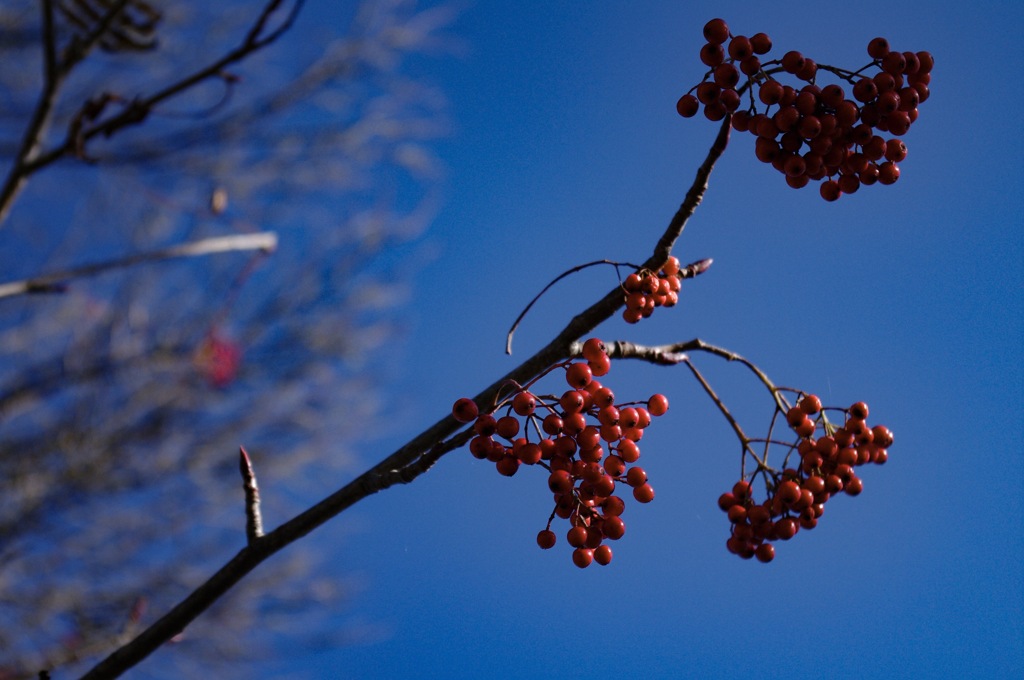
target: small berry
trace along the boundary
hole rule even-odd
[[[546,550],[551,548],[556,544],[557,540],[556,534],[548,528],[539,532],[536,540],[539,547]]]
[[[453,417],[460,423],[468,423],[473,421],[477,418],[479,411],[475,402],[471,399],[464,397],[457,400],[454,404],[452,410]]]
[[[590,566],[594,559],[594,550],[586,548],[577,548],[572,555],[572,559],[575,565],[581,569]]]
[[[755,555],[758,560],[763,563],[771,562],[775,556],[775,547],[769,543],[763,543],[756,548]]]
[[[719,18],[709,20],[703,29],[703,34],[706,40],[710,43],[720,44],[725,43],[729,36],[729,30],[725,21]]]

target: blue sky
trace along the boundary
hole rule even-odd
[[[612,321],[599,329],[599,337],[660,344],[698,337],[747,355],[779,383],[816,391],[828,403],[844,406],[862,398],[897,437],[888,465],[864,471],[865,493],[831,503],[818,528],[781,545],[774,563],[745,562],[725,552],[729,524],[714,502],[738,476],[738,448],[727,426],[685,370],[616,363],[606,383],[637,399],[664,391],[673,407],[644,437],[642,459],[658,495],[651,505],[627,504],[627,530],[609,567],[574,568],[565,543],[543,552],[533,542],[551,510],[544,473],[526,468],[510,480],[458,450],[413,484],[366,500],[311,538],[330,548],[340,576],[360,585],[336,624],[362,640],[350,647],[287,659],[277,669],[304,677],[782,677],[798,671],[824,677],[1012,677],[1024,672],[1020,446],[1023,149],[1019,130],[1022,10],[1011,3],[859,3],[853,8],[780,3],[549,3],[479,2],[466,8],[453,31],[467,48],[460,56],[432,65],[428,75],[450,98],[455,127],[439,149],[447,167],[443,208],[416,257],[426,257],[414,293],[408,342],[387,368],[398,418],[364,459],[371,464],[438,418],[456,397],[474,394],[542,344],[576,312],[615,285],[612,271],[590,270],[560,284],[526,317],[512,359],[502,354],[505,331],[523,306],[554,276],[574,265],[603,257],[641,262],[675,210],[715,134],[715,124],[676,116],[674,100],[700,79],[701,26],[714,15],[727,19],[734,33],[768,32],[778,54],[795,48],[823,63],[860,67],[868,40],[882,34],[897,50],[930,50],[936,58],[931,96],[905,140],[910,150],[899,183],[824,203],[813,186],[797,192],[754,158],[752,138],[735,132],[704,201],[675,249],[682,261],[714,257],[712,271],[684,286],[680,304],[635,327]],[[697,363],[741,419],[752,425],[770,407],[749,375],[710,356]]]

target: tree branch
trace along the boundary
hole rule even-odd
[[[66,289],[66,283],[71,280],[96,275],[106,271],[134,266],[139,264],[181,258],[205,256],[224,252],[258,250],[269,253],[276,249],[278,240],[276,232],[259,232],[253,233],[209,238],[185,243],[154,251],[140,253],[108,261],[86,265],[63,271],[22,280],[5,283],[0,283],[0,299],[29,293],[62,292]]]
[[[780,390],[760,368],[744,357],[732,351],[709,344],[698,338],[686,342],[656,346],[641,345],[625,341],[605,342],[609,358],[619,358],[638,359],[660,365],[674,365],[688,361],[687,352],[699,351],[711,354],[733,362],[739,362],[749,369],[768,390],[780,410],[784,413],[789,409],[789,405],[781,394]],[[572,356],[582,356],[582,345],[577,342]]]
[[[156,649],[181,631],[263,561],[280,550],[301,538],[361,500],[393,485],[408,483],[431,468],[444,454],[465,444],[474,435],[471,427],[455,435],[460,425],[449,413],[380,462],[334,493],[275,529],[247,545],[209,579],[132,641],[115,651],[85,675],[82,680],[116,677],[141,661]],[[478,405],[492,403],[497,392],[510,381],[523,384],[553,364],[579,351],[578,339],[612,316],[623,304],[622,290],[617,287],[572,319],[567,326],[544,347],[481,392],[474,399]],[[728,142],[729,122],[727,118],[678,211],[670,222],[645,266],[657,270],[665,263],[677,238],[703,196],[711,170]],[[624,343],[619,351],[627,351]]]

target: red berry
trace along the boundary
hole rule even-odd
[[[577,390],[585,388],[593,379],[593,375],[589,366],[585,363],[581,362],[570,364],[566,369],[566,380],[569,385]]]
[[[647,409],[651,415],[656,416],[664,415],[667,411],[669,407],[669,403],[667,397],[664,395],[659,393],[654,395],[648,400]]]
[[[771,562],[775,556],[775,547],[769,543],[763,543],[756,548],[755,555],[758,560],[763,563]]]
[[[725,51],[720,43],[707,43],[700,49],[700,60],[706,65],[713,68],[723,63],[725,56]]]
[[[596,562],[601,565],[606,565],[611,562],[613,555],[611,548],[606,545],[599,545],[594,551],[593,557]]]
[[[733,524],[741,525],[745,523],[747,519],[747,511],[745,507],[741,505],[734,505],[728,509],[727,514],[729,521]]]
[[[628,407],[621,410],[619,414],[618,424],[625,429],[637,427],[640,419],[638,410],[632,407]]]
[[[647,482],[647,475],[644,469],[640,467],[632,467],[627,471],[626,480],[628,485],[634,487],[639,487]]]
[[[724,63],[715,68],[714,75],[715,83],[724,90],[731,89],[738,84],[740,76],[739,72],[735,66],[728,63]]]
[[[808,394],[802,398],[799,404],[799,408],[808,415],[814,415],[821,411],[822,405],[820,398],[812,394]]]
[[[869,56],[875,59],[883,59],[889,52],[889,42],[884,38],[880,37],[876,37],[869,42],[867,49]]]
[[[719,18],[709,20],[703,29],[703,34],[706,40],[711,43],[721,44],[728,40],[729,34],[729,30],[725,21]]]
[[[800,52],[796,51],[788,51],[783,57],[781,61],[784,70],[789,73],[795,74],[803,68],[806,60]]]
[[[608,496],[602,504],[602,508],[605,513],[605,521],[607,522],[610,517],[621,515],[625,507],[624,501],[619,496]]]
[[[457,400],[454,404],[452,410],[453,417],[460,423],[468,423],[476,419],[479,413],[476,403],[471,399],[463,397]]]
[[[572,559],[575,565],[580,568],[586,568],[594,561],[594,550],[586,548],[577,548],[572,555]]]
[[[798,532],[798,525],[796,520],[791,517],[785,517],[775,522],[774,529],[776,535],[782,540],[789,540]]]
[[[796,502],[801,496],[801,489],[793,480],[788,480],[779,484],[776,493],[777,497],[784,503],[788,505]]]
[[[783,86],[775,80],[768,80],[761,85],[758,92],[758,96],[761,102],[767,105],[771,105],[778,104],[782,98],[784,91]]]
[[[736,60],[741,61],[753,55],[753,48],[750,39],[745,36],[735,36],[730,42],[728,48],[728,52],[731,58]]]
[[[551,549],[556,543],[557,539],[555,533],[549,529],[547,529],[539,532],[537,536],[537,544],[543,549]]]
[[[497,420],[496,427],[496,433],[503,438],[511,440],[519,433],[520,427],[519,421],[515,417],[509,416],[505,416]]]
[[[579,413],[583,409],[585,401],[583,394],[575,389],[564,392],[558,403],[566,415]]]
[[[635,442],[627,439],[622,439],[617,444],[618,455],[627,463],[634,463],[640,457],[640,451]]]
[[[533,414],[536,408],[536,398],[530,392],[519,392],[514,398],[512,404],[514,412],[521,416],[527,416]]]
[[[889,139],[886,144],[886,149],[885,156],[886,160],[897,163],[903,161],[907,155],[907,148],[904,142],[898,139]]]
[[[700,103],[707,105],[711,104],[717,101],[721,93],[721,88],[716,84],[712,82],[704,82],[697,86],[696,93],[697,98]]]
[[[655,493],[649,482],[633,488],[633,495],[636,500],[641,503],[649,503],[654,499]]]
[[[679,115],[685,118],[693,117],[699,110],[700,105],[696,97],[691,94],[686,94],[679,99],[676,106],[677,111]]]
[[[863,400],[850,406],[849,411],[851,417],[860,420],[866,420],[869,412],[867,404]]]
[[[520,462],[517,457],[509,453],[504,455],[501,459],[496,462],[496,468],[500,474],[511,477],[516,474],[520,466]]]
[[[602,524],[602,532],[607,539],[614,540],[618,540],[624,535],[626,527],[623,520],[618,515],[606,515]]]
[[[772,46],[772,42],[769,36],[762,32],[760,32],[750,37],[750,41],[755,54],[765,54],[771,50]]]
[[[907,65],[905,57],[899,52],[891,51],[882,58],[882,69],[886,72],[895,75],[902,74]]]
[[[606,357],[607,353],[604,343],[599,338],[590,338],[584,342],[582,349],[582,357],[588,361],[596,361]]]
[[[821,183],[820,191],[820,195],[827,201],[831,202],[836,200],[841,196],[841,191],[838,182],[832,180]]]
[[[858,477],[854,476],[844,485],[844,491],[851,496],[858,496],[863,490],[863,481]]]
[[[588,537],[588,531],[586,527],[582,526],[574,526],[568,532],[566,538],[569,545],[578,548],[584,546]]]

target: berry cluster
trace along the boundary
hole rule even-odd
[[[784,469],[780,475],[762,465],[754,476],[762,475],[766,481],[767,496],[763,502],[755,502],[751,482],[742,479],[718,499],[719,507],[727,513],[732,526],[732,533],[726,544],[728,551],[745,559],[755,557],[762,562],[770,562],[776,553],[772,541],[790,539],[800,531],[813,529],[822,515],[826,501],[842,492],[854,497],[863,491],[863,482],[855,473],[855,467],[869,463],[884,464],[893,441],[892,432],[883,425],[867,426],[868,406],[861,401],[842,411],[846,419],[842,427],[836,427],[826,420],[819,397],[807,394],[784,415],[788,424],[800,438],[792,449],[800,456],[800,467]]]
[[[556,516],[570,521],[566,539],[573,549],[572,561],[582,569],[594,562],[605,565],[612,560],[612,550],[604,541],[622,538],[626,527],[621,517],[626,504],[615,492],[620,483],[630,487],[635,501],[648,504],[655,496],[644,469],[635,465],[641,453],[637,443],[653,417],[667,413],[668,399],[658,393],[645,402],[617,403],[613,391],[594,379],[608,374],[611,363],[602,341],[591,337],[582,346],[583,361],[569,361],[556,364],[525,386],[517,385],[489,411],[481,414],[475,401],[462,397],[453,405],[453,415],[459,422],[472,423],[475,436],[468,445],[472,456],[494,462],[499,473],[512,477],[522,465],[540,466],[549,472],[547,484],[554,497],[554,507],[546,527],[537,536],[537,544],[545,550],[554,546],[557,538],[550,525]],[[530,390],[534,383],[549,372],[562,367],[569,388],[560,396],[539,396]],[[531,441],[531,429],[537,440]]]
[[[908,155],[906,146],[898,137],[906,133],[918,116],[918,105],[929,97],[930,73],[935,62],[930,52],[893,52],[885,38],[873,38],[866,47],[872,61],[856,71],[818,64],[796,51],[786,52],[781,59],[761,60],[773,47],[767,34],[733,36],[722,19],[713,19],[704,26],[705,43],[700,52],[701,61],[710,68],[702,81],[679,99],[676,110],[684,117],[693,117],[703,104],[704,115],[715,122],[732,113],[731,125],[738,131],[748,131],[756,136],[755,155],[785,175],[788,186],[801,189],[811,181],[822,181],[820,195],[830,202],[858,190],[861,185],[892,184],[901,176],[898,164]],[[852,100],[840,84],[819,85],[816,77],[824,71],[833,74],[850,88]],[[784,73],[806,83],[798,88],[783,84],[774,77]],[[749,106],[741,107],[743,94],[749,91]],[[876,133],[889,133],[889,140]]]
[[[678,303],[678,294],[681,288],[681,280],[684,276],[678,259],[672,255],[659,272],[655,273],[649,270],[642,270],[629,274],[622,284],[625,295],[625,307],[622,316],[627,323],[634,324],[651,315],[657,306],[671,307]]]

